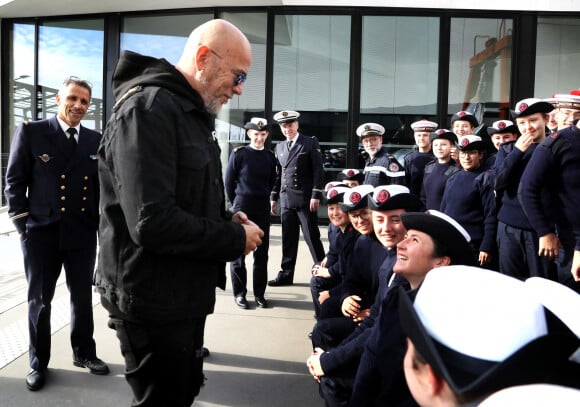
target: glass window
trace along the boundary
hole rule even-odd
[[[42,24],[39,29],[38,66],[38,88],[40,103],[37,115],[39,119],[45,119],[57,114],[57,106],[55,102],[55,96],[66,77],[71,76],[76,76],[89,81],[93,84],[91,105],[83,121],[83,125],[101,132],[103,124],[103,66],[104,44],[104,25],[103,20],[81,20],[61,21]]]
[[[164,58],[172,64],[176,64],[180,57],[187,39],[192,30],[196,27],[212,19],[212,14],[207,13],[205,14],[171,15],[169,16],[149,16],[127,17],[123,19],[123,26],[121,34],[120,45],[121,51],[128,50],[156,58]]]
[[[484,117],[488,123],[499,118],[509,119],[509,103],[512,50],[512,33],[513,21],[509,19],[493,19],[451,18],[448,112],[450,116],[461,110],[467,110],[475,114],[481,123]]]
[[[34,55],[35,45],[34,25],[28,24],[14,24],[11,33],[10,31],[11,39],[9,42],[11,49],[8,70],[9,85],[8,90],[10,94],[7,100],[9,105],[7,110],[9,115],[8,129],[10,141],[17,126],[26,120],[33,120],[34,71],[35,61]]]
[[[386,131],[383,137],[383,144],[392,151],[401,149],[401,144],[414,144],[413,133],[410,127],[411,123],[422,118],[434,120],[437,104],[438,63],[439,45],[439,18],[429,17],[368,16],[363,18],[361,82],[361,122],[376,122],[382,124]]]
[[[223,168],[227,167],[229,155],[232,149],[243,144],[250,143],[243,125],[253,117],[264,117],[265,105],[266,48],[267,30],[267,13],[230,13],[224,12],[220,17],[234,24],[244,33],[251,43],[252,53],[252,63],[244,86],[242,95],[236,95],[223,107],[218,116],[216,124],[216,132],[222,152],[222,160]]]
[[[278,15],[275,21],[274,75],[273,92],[273,112],[287,109],[300,111],[300,131],[319,140],[324,157],[327,150],[345,148],[347,139],[346,121],[348,112],[350,45],[350,16],[300,15]],[[273,126],[272,141],[276,143],[284,139],[278,126]],[[327,180],[334,179],[339,168],[334,168],[329,165],[327,169]]]
[[[579,88],[578,71],[580,64],[580,26],[580,18],[557,18],[539,17],[538,23],[536,54],[535,89],[535,97],[546,98],[555,93],[567,93],[571,90]]]

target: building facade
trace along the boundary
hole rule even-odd
[[[66,76],[78,76],[93,82],[93,102],[83,124],[99,131],[103,130],[114,102],[111,90],[111,75],[121,51],[130,50],[176,62],[192,28],[213,18],[224,18],[239,26],[252,43],[253,63],[242,95],[233,98],[217,117],[216,128],[222,148],[224,167],[231,149],[246,142],[243,124],[253,116],[272,117],[277,110],[290,109],[302,112],[300,123],[302,132],[318,138],[323,151],[327,180],[332,180],[343,167],[362,167],[362,149],[354,131],[360,123],[371,121],[383,124],[386,129],[384,141],[389,148],[401,154],[411,148],[413,141],[410,123],[423,118],[437,122],[442,129],[448,126],[451,115],[460,110],[472,110],[487,124],[501,118],[509,118],[509,107],[524,97],[546,98],[555,93],[565,93],[580,87],[580,3],[571,1],[511,1],[508,6],[521,9],[509,10],[495,0],[488,1],[490,9],[461,9],[458,1],[395,1],[389,2],[329,1],[303,6],[296,2],[259,2],[240,8],[240,2],[213,1],[220,6],[185,8],[184,1],[154,4],[172,9],[154,10],[150,2],[142,2],[144,10],[135,10],[128,0],[117,2],[104,11],[95,9],[71,10],[68,2],[58,0],[50,12],[37,16],[29,6],[18,11],[15,4],[0,7],[2,20],[0,146],[3,183],[12,134],[21,121],[43,119],[56,114],[55,93]],[[271,139],[274,144],[284,138],[275,126]],[[545,5],[551,9],[533,9]]]

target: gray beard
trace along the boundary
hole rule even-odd
[[[217,115],[221,109],[222,106],[218,99],[213,99],[207,92],[208,85],[208,81],[204,74],[200,81],[202,86],[202,90],[201,95],[205,105],[207,111],[213,115]]]

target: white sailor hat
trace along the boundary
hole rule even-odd
[[[487,131],[488,135],[492,135],[498,133],[508,133],[517,134],[518,130],[516,125],[512,121],[508,120],[500,120],[494,122],[491,127],[487,127]]]
[[[348,180],[352,180],[357,181],[361,184],[364,180],[364,175],[360,170],[356,169],[343,169],[342,171],[338,173],[337,178],[338,181]]]
[[[474,128],[478,126],[479,125],[478,121],[472,113],[468,111],[459,111],[452,116],[451,120],[451,124],[452,124],[456,121],[460,120],[461,121],[466,121],[470,123]]]
[[[327,190],[326,197],[326,204],[329,205],[327,204],[341,203],[343,199],[343,195],[350,189],[347,185],[341,184],[340,184],[336,186],[333,186]]]
[[[480,136],[475,135],[467,135],[460,137],[456,145],[459,150],[473,150],[482,151],[485,149],[485,145]]]
[[[457,143],[457,136],[451,131],[447,129],[440,129],[433,132],[429,135],[430,142],[432,142],[436,139],[444,139],[448,140],[453,144]]]
[[[412,128],[414,132],[432,132],[436,130],[438,126],[438,124],[434,122],[424,119],[422,119],[411,124],[411,128]]]
[[[297,121],[300,116],[300,113],[295,111],[289,110],[284,110],[279,112],[274,115],[274,120],[279,124]]]
[[[580,110],[580,89],[576,90],[572,90],[569,94],[556,94],[552,96],[556,102],[555,107],[558,108],[571,109]]]
[[[400,185],[393,184],[389,185],[382,185],[375,187],[372,193],[368,195],[368,206],[370,210],[385,211],[399,209],[405,209],[406,211],[413,212],[420,211],[423,207],[422,201],[415,195],[410,193],[410,191],[407,187]]]
[[[335,149],[331,149],[328,151],[332,154],[338,154],[340,151],[341,150]]]
[[[371,193],[374,189],[372,185],[364,184],[349,189],[349,190],[344,193],[343,200],[340,206],[343,212],[348,212],[353,211],[359,209],[366,208],[368,204],[367,195]]]
[[[409,292],[402,291],[399,300],[399,311],[403,328],[416,350],[441,378],[445,380],[456,395],[482,396],[512,385],[543,382],[570,363],[568,359],[578,349],[579,339],[571,332],[552,332],[545,308],[539,300],[525,287],[523,281],[489,270],[466,266],[447,266],[430,270],[419,289]]]
[[[266,119],[258,117],[252,117],[250,121],[245,124],[244,127],[245,129],[249,129],[261,131],[269,131],[269,125]]]
[[[542,113],[546,114],[554,110],[554,105],[550,103],[540,99],[536,98],[526,98],[516,103],[515,108],[511,113],[513,118],[524,117],[529,116],[535,113]]]
[[[332,188],[338,186],[348,186],[339,181],[331,181],[326,184],[324,188],[325,191],[328,191]]]
[[[368,136],[382,136],[385,132],[385,128],[381,125],[377,123],[364,123],[359,126],[356,130],[357,135],[362,138]]]
[[[475,265],[473,250],[469,243],[471,241],[471,237],[467,231],[453,218],[439,211],[431,209],[424,212],[410,212],[401,214],[401,221],[407,230],[414,229],[426,233],[433,239],[444,245],[441,255],[450,257],[452,264],[471,265]]]

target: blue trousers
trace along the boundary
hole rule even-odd
[[[66,283],[70,293],[71,317],[70,339],[74,358],[79,359],[96,359],[96,347],[93,337],[94,328],[92,300],[92,281],[96,256],[96,245],[88,248],[72,249],[65,250],[60,247],[59,240],[60,231],[58,225],[49,227],[30,230],[21,242],[28,288],[29,363],[32,369],[43,370],[47,367],[50,359],[51,339],[51,304],[55,291],[56,283],[63,267],[66,275]]]
[[[545,257],[538,256],[539,244],[539,240],[537,235],[534,231],[516,228],[498,221],[497,241],[499,256],[499,269],[501,273],[523,280],[532,277],[538,277],[554,279],[554,265],[552,261]]]

